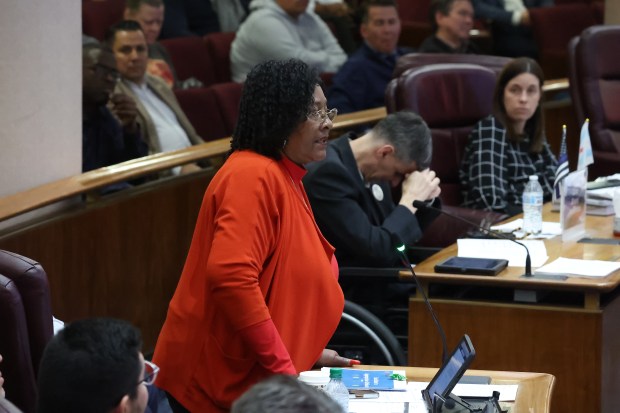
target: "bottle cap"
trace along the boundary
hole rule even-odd
[[[342,377],[342,368],[331,368],[330,371],[330,379],[341,379]]]
[[[538,181],[538,176],[536,175],[530,175],[529,178],[530,181]]]

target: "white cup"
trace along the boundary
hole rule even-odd
[[[330,380],[329,372],[323,371],[305,371],[300,373],[298,379],[301,381],[318,389],[323,390]]]

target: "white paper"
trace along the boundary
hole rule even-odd
[[[523,225],[523,219],[519,218],[504,224],[491,226],[490,230],[498,231],[504,233],[513,233],[518,239],[525,235],[521,229]],[[529,235],[527,239],[547,239],[561,234],[561,226],[559,222],[550,222],[544,221],[542,224],[542,230],[540,234],[533,235]]]
[[[460,239],[457,241],[458,249],[458,257],[465,257],[504,259],[510,260],[508,266],[524,267],[527,253],[524,247],[510,240],[492,239]],[[522,240],[517,241],[525,245],[529,251],[532,265],[532,267],[540,267],[546,262],[548,258],[544,241],[540,240]]]
[[[535,271],[537,273],[546,273],[561,274],[569,276],[598,278],[606,276],[619,269],[620,269],[620,263],[616,262],[596,260],[590,260],[572,259],[560,257],[549,264],[540,268]]]
[[[349,408],[349,413],[403,413],[405,412],[414,413],[418,412],[423,413],[427,412],[426,407],[421,394],[422,390],[428,386],[429,382],[408,382],[406,392],[379,392],[379,398],[375,399],[350,399]],[[497,391],[501,394],[499,400],[505,402],[515,401],[518,388],[518,384],[510,385],[490,385],[468,384],[457,384],[452,392],[458,396],[463,397],[492,397],[493,391]]]

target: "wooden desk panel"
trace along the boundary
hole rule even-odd
[[[605,412],[620,411],[620,336],[620,271],[602,279],[569,278],[565,281],[526,279],[520,277],[524,267],[510,267],[495,277],[438,274],[433,271],[435,263],[457,254],[456,246],[451,246],[416,266],[416,272],[424,289],[431,292],[431,302],[446,332],[450,348],[465,333],[470,335],[477,354],[473,367],[496,370],[544,371],[553,374],[558,380],[551,405],[553,412],[580,411]],[[419,296],[410,299],[409,338],[409,364],[416,366],[438,366],[440,362],[441,342],[426,308]],[[573,258],[615,260],[620,259],[620,245],[562,243],[560,239],[546,240],[549,262],[560,256]],[[612,217],[589,217],[586,221],[588,236],[606,238],[612,237]],[[540,295],[539,301],[534,303],[514,302],[513,297],[516,290],[529,291]],[[546,205],[545,221],[559,221],[559,214],[550,212]],[[470,290],[461,298],[453,298],[454,290]],[[431,284],[448,286],[452,295],[444,294],[446,287],[429,288]]]
[[[466,375],[490,376],[492,380],[492,384],[518,384],[519,386],[515,402],[509,404],[511,408],[511,413],[548,413],[551,394],[554,387],[555,379],[553,375],[542,373],[536,373],[509,371],[468,370]],[[361,365],[353,368],[366,369],[404,369],[408,380],[425,382],[430,381],[437,372],[437,368],[409,367],[379,366],[375,366]]]

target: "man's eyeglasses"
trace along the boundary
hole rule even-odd
[[[307,116],[308,118],[316,121],[320,121],[321,124],[325,122],[328,118],[331,122],[332,121],[334,120],[337,114],[337,108],[332,108],[334,109],[326,110],[323,109],[312,112],[310,112]]]
[[[94,72],[96,76],[103,78],[110,77],[115,81],[116,81],[120,78],[120,74],[116,69],[104,66],[99,64],[95,64],[93,67]]]
[[[147,385],[152,385],[154,382],[157,376],[159,371],[159,367],[155,364],[149,361],[145,360],[145,368],[144,377],[140,383],[143,383]]]

